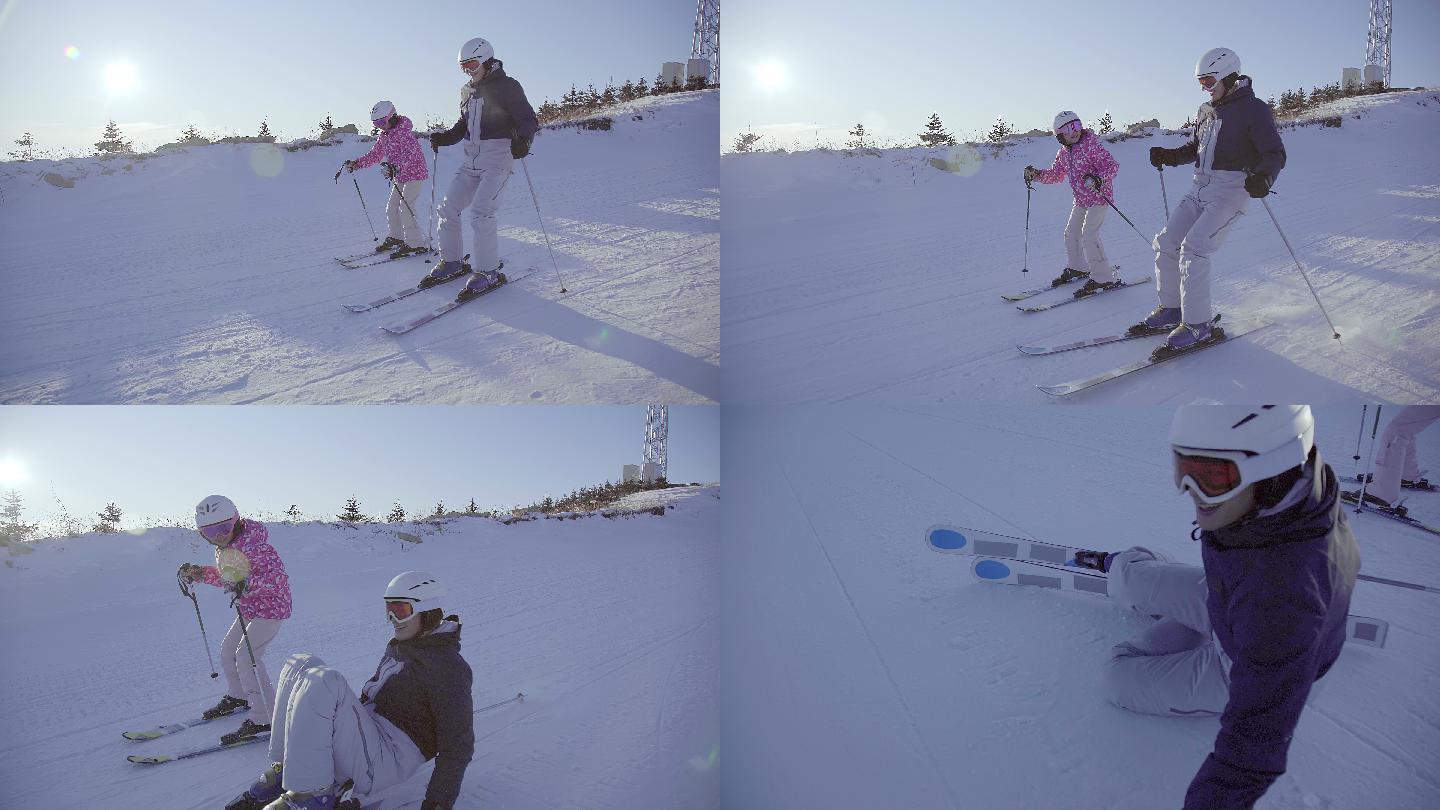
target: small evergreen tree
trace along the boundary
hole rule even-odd
[[[867,133],[864,127],[863,123],[857,123],[853,129],[848,132],[852,139],[846,143],[847,147],[853,149],[865,149],[867,145],[865,140]]]
[[[599,103],[603,106],[610,106],[614,104],[618,101],[618,95],[616,89],[611,85],[607,84],[606,88],[599,97]]]
[[[0,509],[0,545],[7,545],[11,543],[24,541],[37,530],[37,526],[24,523],[21,519],[23,502],[19,492],[11,489],[4,497],[4,505]]]
[[[635,98],[640,98],[650,94],[650,89],[648,86],[646,78],[642,76],[636,83],[635,88]]]
[[[396,523],[404,520],[406,513],[402,506],[397,501],[387,517],[387,521],[391,523]]]
[[[922,144],[927,147],[953,146],[956,142],[953,137],[944,127],[937,113],[932,113],[926,125],[925,131],[919,134],[919,138]]]
[[[301,513],[296,504],[292,504],[285,513],[289,519],[289,521],[293,523],[298,521],[301,516]]]
[[[366,521],[366,516],[360,511],[357,499],[353,495],[347,502],[343,512],[337,516],[342,522],[356,523]]]
[[[1114,131],[1113,120],[1111,115],[1107,110],[1098,123],[1100,127],[1097,134],[1107,134]]]
[[[751,132],[748,132],[738,135],[732,149],[736,152],[749,152],[753,151],[754,145],[764,136],[755,134]]]
[[[472,496],[467,506],[465,512],[472,515],[479,513],[478,506]]]
[[[445,509],[442,501],[437,504],[433,513],[431,517],[441,517],[445,515]]]
[[[630,101],[636,98],[636,84],[628,78],[619,90],[619,97],[621,101]]]
[[[121,131],[115,121],[110,120],[103,133],[102,140],[95,144],[96,154],[115,154],[131,152],[131,143],[125,140]]]
[[[257,135],[257,137],[266,138],[273,137],[272,133],[268,126],[268,121],[262,119]]]
[[[328,112],[326,116],[319,124],[320,134],[322,138],[327,136],[334,128],[334,124],[331,116]]]
[[[107,506],[103,512],[98,513],[99,521],[93,528],[92,531],[109,534],[119,532],[118,525],[121,519],[122,513],[119,507],[111,501]]]
[[[662,71],[661,73],[657,73],[651,92],[652,95],[660,95],[668,92]]]
[[[15,141],[15,144],[21,148],[10,152],[9,156],[18,160],[26,161],[34,159],[34,142],[33,135],[27,131],[22,138]]]
[[[203,137],[196,127],[192,124],[186,128],[182,133],[182,142],[192,142],[202,140]]]
[[[701,90],[705,89],[708,85],[708,78],[704,75],[689,76],[684,84],[684,89],[688,91]]]
[[[995,123],[988,134],[987,139],[991,144],[998,145],[1003,144],[1015,131],[1013,127],[1003,119],[1003,116],[998,116]]]

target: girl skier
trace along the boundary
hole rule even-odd
[[[1103,687],[1110,702],[1136,712],[1166,716],[1220,715],[1220,730],[1213,749],[1189,785],[1184,808],[1250,808],[1284,771],[1290,739],[1313,686],[1333,665],[1343,647],[1349,602],[1361,561],[1339,497],[1338,479],[1313,446],[1314,421],[1308,406],[1188,406],[1177,409],[1170,435],[1176,487],[1193,499],[1204,568],[1174,562],[1140,545],[1119,553],[1077,552],[1078,565],[1108,572],[1110,596],[1140,613],[1160,616],[1138,639],[1113,646]]]
[[[1130,331],[1135,334],[1169,331],[1165,346],[1178,351],[1224,335],[1212,335],[1212,313],[1209,279],[1213,254],[1222,246],[1230,226],[1245,213],[1249,199],[1266,197],[1287,158],[1269,106],[1254,95],[1250,78],[1241,74],[1241,62],[1232,50],[1216,47],[1201,57],[1194,71],[1201,87],[1210,94],[1211,102],[1200,106],[1194,137],[1179,148],[1151,147],[1149,154],[1152,166],[1195,164],[1194,183],[1155,241],[1158,307]]]
[[[233,502],[225,496],[213,495],[202,500],[195,509],[198,532],[215,547],[216,566],[182,565],[179,573],[183,579],[223,588],[233,594],[232,600],[239,614],[222,642],[221,659],[228,690],[217,705],[204,713],[205,718],[217,718],[246,708],[248,715],[238,730],[222,736],[222,742],[232,742],[268,730],[275,693],[262,657],[280,628],[281,622],[291,616],[291,592],[283,560],[268,542],[268,529],[258,521],[241,518]]]
[[[372,122],[381,132],[370,152],[358,159],[346,161],[343,168],[351,172],[382,162],[392,186],[386,209],[389,227],[387,238],[376,248],[376,253],[394,249],[392,259],[427,252],[414,213],[414,205],[423,181],[429,177],[423,153],[413,133],[413,124],[409,118],[398,115],[392,102],[382,100],[375,104],[370,115]]]
[[[1026,165],[1024,172],[1025,181],[1037,180],[1046,184],[1060,183],[1068,177],[1074,196],[1074,203],[1064,233],[1068,267],[1051,284],[1055,287],[1085,277],[1086,283],[1073,294],[1077,299],[1122,286],[1117,267],[1110,266],[1098,233],[1107,213],[1107,200],[1113,199],[1113,181],[1120,168],[1093,130],[1085,129],[1075,112],[1061,111],[1054,119],[1053,130],[1061,146],[1050,169],[1042,170]]]
[[[437,760],[420,810],[449,810],[456,805],[461,783],[474,749],[470,668],[460,653],[460,624],[457,616],[442,617],[446,590],[432,574],[412,571],[394,576],[384,593],[385,612],[394,632],[374,675],[356,696],[341,673],[310,653],[296,653],[287,660],[281,675],[269,747],[270,766],[248,789],[226,806],[226,810],[317,810],[336,807],[338,786],[352,780],[354,793],[369,796],[409,779],[428,759]]]
[[[465,155],[437,211],[441,261],[421,283],[423,287],[446,281],[463,272],[463,241],[459,224],[460,213],[469,206],[473,238],[471,254],[474,272],[457,299],[465,300],[505,281],[504,276],[498,272],[499,262],[496,216],[504,187],[513,169],[513,162],[526,156],[539,124],[519,82],[506,75],[489,42],[479,37],[466,41],[459,53],[460,68],[471,78],[462,88],[460,118],[448,131],[431,134],[430,143],[433,150],[465,140]]]

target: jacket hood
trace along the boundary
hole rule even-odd
[[[404,641],[391,640],[388,644],[418,652],[428,653],[449,650],[459,654],[461,625],[457,616],[449,615],[434,630],[429,633]]]
[[[1237,79],[1233,88],[1217,102],[1213,102],[1214,105],[1224,105],[1255,98],[1250,77],[1241,74]]]
[[[1317,447],[1311,466],[1300,483],[1308,482],[1309,490],[1298,502],[1274,514],[1249,516],[1229,526],[1213,531],[1202,531],[1200,537],[1202,541],[1224,548],[1269,546],[1310,540],[1326,535],[1339,520],[1340,501],[1338,480],[1333,471],[1323,460]]]

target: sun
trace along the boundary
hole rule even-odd
[[[769,92],[777,92],[784,89],[789,84],[788,69],[782,62],[771,60],[757,64],[753,69],[754,78],[760,89]]]
[[[12,457],[0,459],[0,486],[12,486],[24,482],[28,477],[23,463],[19,460]]]
[[[121,93],[128,92],[134,89],[137,83],[137,73],[135,67],[130,62],[115,62],[107,65],[104,69],[102,75],[106,88],[113,93]]]

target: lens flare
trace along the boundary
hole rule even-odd
[[[18,459],[12,457],[0,459],[0,485],[10,486],[25,482],[28,478],[24,464]]]
[[[64,55],[67,59],[74,60],[78,60],[80,57],[80,50],[75,46],[69,45],[64,48]]]
[[[277,177],[284,169],[284,153],[273,144],[258,144],[250,153],[249,160],[252,170],[261,177],[270,178]]]

